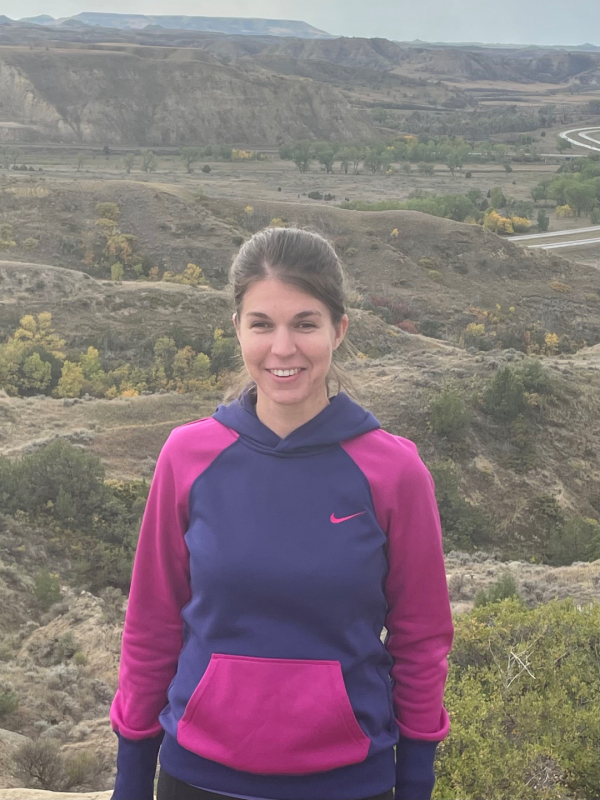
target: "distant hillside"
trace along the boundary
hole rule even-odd
[[[59,27],[71,22],[82,23],[86,25],[108,28],[140,30],[151,26],[165,29],[219,32],[230,34],[288,36],[307,38],[327,38],[331,35],[302,21],[252,18],[152,15],[91,12],[84,12],[73,16],[55,19],[47,15],[28,18],[23,18],[21,22],[29,22],[52,27]]]
[[[222,63],[205,52],[161,48],[130,48],[134,52],[91,50],[0,48],[0,74],[2,78],[2,111],[4,118],[28,126],[29,139],[149,146],[195,144],[199,142],[250,143],[263,147],[304,138],[346,140],[371,139],[375,132],[365,112],[353,109],[343,93],[332,86],[300,78],[264,74],[256,75]]]

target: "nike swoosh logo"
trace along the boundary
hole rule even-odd
[[[339,523],[347,520],[359,515],[366,513],[367,512],[363,511],[343,518],[336,518],[334,514],[332,513],[330,517],[330,521],[333,523]]]

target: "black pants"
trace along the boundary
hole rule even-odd
[[[208,791],[192,786],[173,777],[160,768],[157,789],[157,793],[156,800],[225,800],[229,796]],[[383,793],[364,800],[393,800],[394,793],[391,788],[389,791]]]

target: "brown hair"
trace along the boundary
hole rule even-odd
[[[320,234],[312,230],[293,227],[268,227],[256,233],[243,244],[234,258],[229,271],[229,285],[232,289],[236,314],[239,321],[245,292],[256,282],[274,277],[322,301],[329,310],[332,323],[336,328],[345,312],[345,302],[348,280],[343,267],[331,243]],[[329,397],[331,381],[336,381],[338,393],[341,389],[358,400],[360,393],[348,374],[335,360],[339,351],[355,357],[357,350],[346,337],[333,353],[331,366],[326,378],[326,390]],[[223,401],[227,402],[240,397],[246,390],[255,404],[257,390],[256,383],[252,380],[248,381],[248,373],[245,365],[235,374],[233,383],[225,393]]]

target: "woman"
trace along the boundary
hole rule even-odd
[[[382,430],[378,420],[340,389],[353,385],[331,359],[347,333],[348,317],[344,312],[345,275],[333,248],[318,234],[299,229],[269,228],[256,234],[242,246],[229,271],[235,302],[233,321],[250,381],[209,417],[174,428],[160,453],[142,522],[124,628],[118,688],[109,716],[119,740],[114,800],[152,800],[157,757],[160,763],[157,800],[223,800],[223,796],[270,800],[392,800],[418,800],[428,800],[434,783],[433,763],[437,744],[449,733],[449,719],[442,702],[453,631],[433,481],[413,442]],[[330,378],[337,378],[338,394],[329,397]]]

